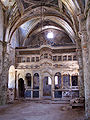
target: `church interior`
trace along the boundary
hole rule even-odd
[[[74,119],[74,117],[66,119],[73,120],[90,120],[90,0],[0,0],[0,108],[1,116],[3,107],[6,105],[14,105],[16,100],[17,102],[23,101],[23,104],[28,101],[28,105],[32,100],[32,108],[35,101],[42,102],[49,101],[51,105],[54,104],[57,106],[57,103],[61,105],[66,103],[72,107],[79,107],[80,109],[84,109],[84,118],[80,118]],[[35,120],[37,119],[13,119],[1,117],[0,119],[1,120]],[[46,119],[53,120],[54,118],[54,112],[53,114],[53,118],[49,119],[49,118],[40,119],[39,117],[37,120],[46,120]],[[61,118],[56,117],[55,120],[66,120],[65,118],[59,119]]]

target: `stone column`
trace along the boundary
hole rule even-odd
[[[90,57],[88,53],[88,50],[86,46],[88,44],[84,43],[82,46],[83,50],[83,58],[84,72],[84,79],[85,93],[85,106],[86,116],[87,120],[89,116],[90,118],[90,74],[88,70],[88,67],[90,70],[90,64],[88,64],[88,60]],[[86,37],[87,39],[87,32],[85,31],[81,34],[83,34],[83,39],[85,40]],[[90,46],[89,45],[89,47],[90,47]]]
[[[79,92],[79,96],[80,98],[84,98],[85,97],[84,88],[84,82],[83,71],[83,67],[82,58],[82,54],[81,49],[78,49],[77,51],[78,57],[79,71],[78,80]]]
[[[61,87],[63,90],[63,74],[61,74]]]
[[[41,75],[40,84],[40,98],[43,98],[43,83],[44,75],[43,77],[42,73],[41,71]]]
[[[40,73],[39,80],[39,97],[41,100],[42,96],[42,77]]]
[[[31,74],[31,98],[33,98],[33,74]]]
[[[52,89],[51,87],[52,93],[52,99],[54,99],[54,87],[55,89],[54,84],[54,76],[52,76]]]
[[[86,92],[85,90],[86,100],[86,116],[89,120],[90,118],[90,8],[88,8],[87,18],[86,22],[86,26],[88,38],[88,44],[87,42],[88,52],[88,65],[87,63],[88,76],[87,80],[85,84]],[[90,5],[90,1],[88,0],[88,5]]]
[[[0,106],[2,103],[2,70],[3,68],[2,69],[3,59],[2,55],[3,49],[3,44],[0,40]]]
[[[90,74],[88,70],[89,67],[90,69],[90,64],[89,66],[88,61],[90,58],[88,48],[88,43],[87,45],[88,41],[88,37],[86,27],[86,20],[83,14],[82,14],[80,15],[79,16],[79,26],[80,34],[79,32],[81,39],[82,52],[83,58],[83,65],[84,79],[85,93],[85,111],[86,119],[88,120],[90,117]]]
[[[0,85],[1,89],[1,93],[0,91],[1,95],[1,104],[5,104],[7,101],[7,89],[8,81],[8,77],[9,63],[9,58],[7,52],[6,53],[7,48],[7,44],[3,42],[3,46],[2,44],[3,48],[2,57],[3,58],[2,65],[2,70],[1,83],[1,87]]]
[[[0,105],[3,104],[4,100],[3,102],[3,92],[1,91],[5,88],[2,88],[2,81],[3,83],[2,78],[3,64],[3,20],[4,22],[3,17],[3,11],[0,3]]]
[[[82,53],[81,42],[79,41],[81,41],[79,37],[76,38],[77,44],[77,55],[79,67],[79,71],[78,80],[79,92],[79,96],[80,98],[84,98],[85,97],[84,90],[84,82],[83,69],[83,59],[82,61],[83,57],[82,59]]]
[[[17,71],[15,71],[15,89],[14,98],[18,97],[17,96],[17,86],[16,88],[17,82]]]

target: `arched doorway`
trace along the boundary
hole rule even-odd
[[[24,81],[21,77],[18,81],[18,85],[19,95],[20,99],[22,97],[24,97],[24,91],[25,93],[24,85]]]
[[[43,97],[47,99],[47,98],[51,98],[51,88],[52,82],[51,77],[47,76],[45,76],[43,80]]]

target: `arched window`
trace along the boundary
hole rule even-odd
[[[8,88],[15,88],[15,67],[12,65],[9,70],[8,85]]]
[[[62,61],[62,56],[58,56],[58,61]]]
[[[35,57],[32,57],[31,60],[31,62],[35,62]]]
[[[21,63],[21,57],[17,57],[17,63]]]
[[[39,74],[37,73],[35,73],[33,77],[33,89],[39,89]]]
[[[72,56],[70,54],[68,57],[69,62],[70,61],[72,60]]]
[[[53,61],[57,61],[57,56],[53,56]]]
[[[76,61],[77,60],[77,56],[75,54],[73,57],[73,61]]]
[[[39,57],[36,57],[36,62],[39,62]]]
[[[59,72],[58,71],[55,75],[55,80],[54,81],[55,85],[55,89],[57,89],[61,88],[61,73]]]
[[[26,61],[25,57],[23,57],[21,58],[22,62],[25,62]]]
[[[48,54],[46,52],[44,55],[44,58],[48,58]]]
[[[65,56],[67,55],[63,56],[63,61],[67,61],[67,56]]]
[[[27,62],[30,62],[30,57],[27,57]]]
[[[27,86],[30,86],[31,88],[31,74],[29,73],[27,73],[25,77],[27,82]]]

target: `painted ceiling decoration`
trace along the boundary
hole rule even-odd
[[[29,20],[32,19],[30,20],[37,19],[38,21],[38,18],[40,22],[41,18],[41,11],[40,7],[35,9],[34,8],[34,12],[33,9],[26,14],[21,17],[15,24],[13,27],[11,32],[9,33],[11,34],[10,37],[13,33],[13,29],[14,31],[15,27],[20,25],[21,24],[21,20],[23,24],[24,22]],[[50,9],[48,8],[47,7],[46,10],[44,13],[44,20],[47,19],[49,19],[50,21],[50,19],[54,21],[56,21],[56,23],[63,24],[61,23],[60,23],[60,19],[61,21],[63,17],[64,20],[62,20],[67,22],[68,25],[68,22],[71,27],[71,23],[72,24],[70,19],[64,17],[66,16],[62,14],[59,14],[59,12],[55,12],[54,10],[54,13],[50,7]],[[49,13],[48,10],[48,9],[49,9]],[[53,17],[54,17],[54,18],[53,19]],[[59,19],[56,19],[57,18]],[[63,27],[64,27],[64,26],[63,25]]]
[[[25,41],[23,46],[28,46],[33,48],[36,47],[34,48],[38,47],[37,48],[41,46],[42,45],[48,45],[56,47],[62,46],[75,45],[75,43],[73,43],[73,42],[70,38],[65,32],[54,29],[49,29],[51,28],[47,29],[43,31],[41,32],[43,33],[37,33],[39,34],[35,33],[37,34],[32,34],[31,36],[26,39],[26,41]],[[52,32],[53,33],[53,37],[51,38],[47,38],[47,34],[49,33]]]
[[[80,14],[78,13],[83,12],[83,9],[85,4],[85,0],[1,0],[1,1],[5,6],[9,8],[8,20],[8,25],[7,34],[6,38],[7,42],[10,42],[15,31],[18,29],[22,35],[23,39],[21,41],[22,44],[21,45],[25,46],[29,44],[30,42],[30,45],[33,37],[34,35],[35,40],[40,39],[40,35],[42,36],[42,32],[44,35],[51,30],[61,35],[62,32],[62,36],[65,35],[69,37],[69,41],[67,42],[66,40],[66,43],[70,42],[70,39],[73,44],[75,43],[75,35],[79,34],[78,33],[78,25],[77,14]],[[58,36],[57,41],[62,39],[60,37],[60,36]],[[46,38],[44,37],[41,37],[41,38],[46,40]],[[54,41],[52,42],[56,44],[56,41]],[[35,36],[36,34],[37,36],[36,38]],[[44,23],[43,24],[43,25],[40,24]],[[46,21],[46,25],[45,23]],[[64,41],[65,43],[65,40]]]

